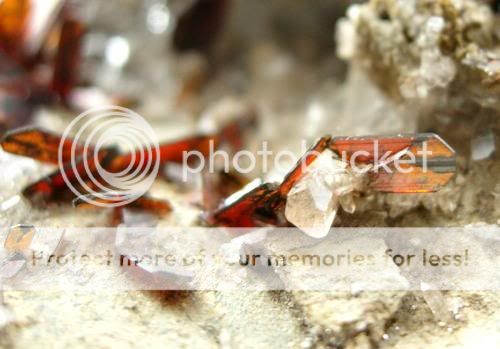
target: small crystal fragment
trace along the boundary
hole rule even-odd
[[[4,244],[5,249],[10,252],[20,252],[28,249],[34,237],[35,233],[35,229],[33,226],[23,225],[18,225],[11,228],[8,233],[6,240]]]
[[[52,229],[39,231],[33,226],[25,225],[17,225],[9,229],[4,244],[4,250],[0,252],[0,277],[8,279],[13,277],[21,271],[35,253],[39,253],[49,255],[53,253],[57,248],[62,240],[63,232],[59,230],[53,231]]]
[[[45,255],[49,255],[54,253],[59,247],[64,236],[64,230],[59,229],[55,229],[47,228],[49,229],[40,228],[35,230],[35,234],[28,249],[23,252],[24,256],[28,259],[31,258],[34,252],[41,253]]]
[[[7,254],[0,254],[0,279],[8,279],[13,277],[19,273],[23,269],[27,262],[24,256],[17,253],[12,256],[8,256]]]
[[[183,285],[187,288],[189,283],[193,280],[194,276],[194,272],[187,269],[180,268],[177,266],[157,266],[148,264],[142,261],[133,261],[141,270],[149,274],[150,277],[154,278],[157,282],[161,282],[165,284],[178,285]]]
[[[43,46],[46,42],[47,37],[57,24],[58,19],[61,17],[62,11],[66,1],[64,0],[48,0],[46,1],[31,1],[31,7],[32,7],[29,20],[26,31],[25,40],[26,51],[30,55],[35,55]]]
[[[225,261],[229,263],[238,263],[240,259],[240,255],[248,253],[255,255],[265,250],[263,242],[266,240],[267,234],[267,230],[258,230],[258,231],[245,234],[240,236],[233,239],[228,243],[222,245],[220,249]]]
[[[443,326],[457,320],[457,316],[459,319],[460,312],[463,307],[463,303],[461,299],[456,297],[452,298],[443,294],[443,292],[436,290],[432,290],[432,286],[424,282],[421,282],[422,295],[427,304],[432,312],[434,316]]]
[[[472,148],[472,160],[477,161],[486,159],[490,157],[495,151],[495,137],[494,133],[490,130],[489,132],[473,139],[471,144]]]
[[[143,212],[131,209],[125,208],[122,211],[122,216],[123,224],[127,227],[153,227],[157,225],[158,221],[158,217],[152,214],[147,212]]]
[[[163,289],[170,288],[174,285],[186,287],[194,276],[194,272],[180,265],[174,261],[171,265],[170,262],[158,264],[146,258],[139,257],[151,254],[155,244],[154,242],[159,236],[154,237],[155,231],[139,229],[130,229],[130,227],[122,225],[117,228],[115,240],[115,247],[117,252],[121,257],[123,264],[134,267],[128,269],[132,275],[149,287],[161,287],[158,289]]]
[[[4,211],[8,210],[16,205],[20,202],[21,197],[19,195],[15,195],[6,200],[1,203],[0,204],[0,211]]]

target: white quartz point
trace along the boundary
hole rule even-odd
[[[315,238],[321,238],[327,235],[335,218],[339,205],[339,197],[350,194],[354,189],[353,177],[345,162],[336,159],[330,150],[326,150],[312,163],[309,165],[301,179],[296,183],[288,194],[285,209],[285,215],[288,221],[296,226],[308,235]]]

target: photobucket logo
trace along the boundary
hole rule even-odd
[[[282,150],[275,153],[270,150],[266,141],[262,142],[262,148],[254,153],[247,150],[241,150],[231,155],[223,149],[215,150],[215,145],[212,140],[209,145],[208,157],[196,150],[184,151],[183,155],[182,174],[183,181],[187,181],[190,174],[197,174],[207,170],[212,173],[222,170],[227,173],[232,168],[239,173],[246,174],[253,172],[256,168],[257,164],[261,164],[261,172],[265,174],[274,169],[281,173],[286,172],[289,168],[283,168],[283,164],[295,164],[302,158],[290,150]],[[406,174],[415,170],[416,164],[425,174],[428,170],[428,157],[432,156],[432,151],[428,149],[427,142],[424,141],[415,154],[407,148],[397,152],[381,152],[378,140],[374,140],[370,151],[361,149],[353,152],[342,152],[338,154],[338,158],[349,165],[353,173],[363,174],[370,171],[376,173],[392,173],[396,172]],[[307,144],[304,139],[301,143],[301,154],[319,156],[322,151],[309,150]],[[307,163],[303,161],[302,166],[307,167]],[[269,157],[274,157],[273,161],[269,161]],[[370,161],[366,161],[369,157]]]
[[[82,200],[90,204],[103,207],[114,207],[126,205],[146,193],[150,188],[158,174],[159,168],[159,145],[152,127],[138,114],[131,110],[117,106],[108,106],[89,110],[76,117],[66,129],[59,144],[58,155],[58,164],[64,180],[69,189]],[[113,171],[113,161],[118,158],[119,154],[127,154],[126,166],[119,167],[118,171]]]

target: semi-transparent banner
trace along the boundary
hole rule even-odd
[[[155,290],[161,289],[192,290],[313,290],[357,292],[367,290],[500,290],[500,228],[496,226],[465,228],[333,228],[325,239],[313,239],[294,228],[235,229],[231,228],[132,228],[128,227],[108,228],[53,228],[23,227],[3,228],[0,237],[0,286],[5,290]]]

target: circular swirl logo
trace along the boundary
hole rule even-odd
[[[117,106],[109,106],[91,109],[77,116],[66,129],[59,144],[58,153],[58,163],[63,179],[70,190],[81,200],[93,205],[104,207],[116,207],[128,204],[145,194],[149,190],[158,174],[160,162],[159,151],[159,145],[154,131],[147,121],[135,112],[129,109]]]

